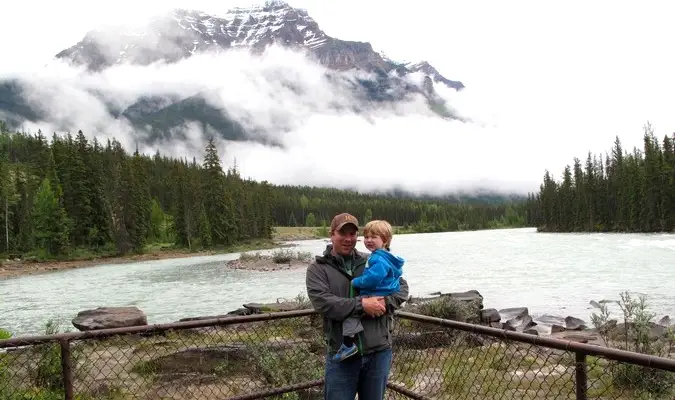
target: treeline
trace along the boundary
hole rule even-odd
[[[271,238],[274,226],[303,225],[317,226],[326,225],[335,213],[350,211],[362,219],[385,218],[395,224],[420,232],[489,228],[525,225],[525,203],[472,205],[451,203],[437,200],[365,195],[349,191],[273,185],[241,178],[235,166],[224,170],[213,141],[206,146],[203,163],[167,157],[157,153],[152,156],[126,152],[118,140],[88,140],[81,130],[75,135],[52,135],[49,141],[40,131],[34,134],[8,132],[0,122],[0,243],[0,253],[8,255],[32,255],[43,258],[75,257],[74,251],[122,254],[142,251],[150,244],[163,244],[189,248],[225,247],[253,240]]]
[[[269,238],[273,229],[270,214],[271,185],[242,180],[235,169],[223,170],[213,141],[207,145],[203,165],[156,155],[152,157],[127,153],[118,141],[113,139],[104,144],[88,140],[80,130],[76,135],[52,136],[50,144],[41,132],[34,135],[3,132],[0,136],[0,225],[4,232],[0,250],[11,255],[33,253],[37,256],[50,257],[71,253],[73,249],[120,254],[143,251],[148,242],[171,243],[190,248],[233,245],[249,239]]]
[[[573,166],[565,166],[561,181],[556,181],[547,170],[539,192],[528,197],[528,220],[541,231],[558,232],[588,232],[592,231],[607,232],[671,232],[675,230],[675,136],[665,136],[661,142],[654,134],[651,125],[646,125],[642,149],[635,148],[630,152],[624,150],[618,136],[611,151],[603,156],[589,154],[584,164],[576,157]]]
[[[501,204],[486,204],[475,201],[471,204],[451,202],[428,198],[421,199],[403,195],[374,195],[344,190],[298,186],[275,186],[277,197],[272,208],[272,218],[278,225],[293,226],[326,226],[335,214],[348,211],[356,216],[363,223],[373,219],[386,219],[393,225],[402,227],[418,233],[466,230],[474,230],[505,227],[521,227],[527,225],[525,201],[515,202],[505,201]]]

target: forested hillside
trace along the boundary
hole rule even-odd
[[[624,150],[618,136],[611,151],[603,156],[589,154],[584,164],[576,157],[573,166],[564,168],[561,181],[556,181],[547,170],[539,192],[528,197],[529,221],[541,231],[558,232],[590,231],[641,232],[671,232],[675,230],[675,135],[665,137],[660,142],[649,125],[645,128],[642,149],[635,148],[630,152]]]
[[[140,252],[150,243],[163,243],[192,249],[230,246],[256,239],[269,239],[274,226],[327,225],[334,214],[348,211],[362,219],[385,218],[394,224],[418,232],[487,228],[525,225],[524,203],[494,204],[455,204],[440,200],[367,195],[334,189],[282,186],[242,179],[235,167],[223,168],[213,142],[207,145],[202,165],[193,160],[169,158],[158,153],[152,156],[126,152],[118,141],[110,139],[105,143],[88,140],[83,133],[46,136],[41,133],[10,133],[0,124],[0,227],[0,252],[14,256],[31,254],[40,258],[69,257],[76,251],[113,254]]]

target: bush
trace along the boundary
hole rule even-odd
[[[296,260],[306,262],[310,261],[312,256],[310,252],[296,252],[286,249],[285,249],[275,251],[272,255],[272,259],[274,263],[279,264],[284,264],[291,263],[292,260]]]
[[[652,320],[656,315],[649,312],[645,296],[640,296],[636,299],[628,292],[622,292],[619,301],[603,301],[590,303],[600,311],[591,315],[591,321],[607,346],[620,348],[630,351],[664,357],[669,357],[675,349],[675,332],[672,326],[667,328],[665,334],[655,336],[652,332]],[[613,363],[610,369],[614,385],[621,389],[631,389],[657,396],[663,396],[672,395],[675,387],[675,374],[664,370],[623,363]],[[619,327],[616,320],[612,320],[608,304],[616,304],[622,312],[623,324]]]
[[[433,317],[463,322],[477,323],[479,319],[479,310],[470,303],[459,301],[448,296],[440,296],[439,298],[423,302],[423,303],[410,307],[410,312],[416,313]]]

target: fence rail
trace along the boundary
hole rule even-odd
[[[108,399],[224,399],[250,400],[264,397],[309,400],[321,398],[325,353],[320,316],[313,310],[293,311],[112,329],[21,337],[0,341],[0,400]],[[394,357],[388,387],[388,398],[437,399],[668,399],[675,399],[675,360],[598,346],[555,339],[398,311],[393,329]]]

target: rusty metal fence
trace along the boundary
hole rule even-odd
[[[265,397],[302,400],[321,399],[325,348],[321,334],[321,317],[313,310],[295,311],[124,328],[0,340],[0,400],[116,399],[253,399]],[[394,326],[394,359],[388,385],[387,398],[444,399],[675,399],[675,360],[541,337],[398,311]]]

